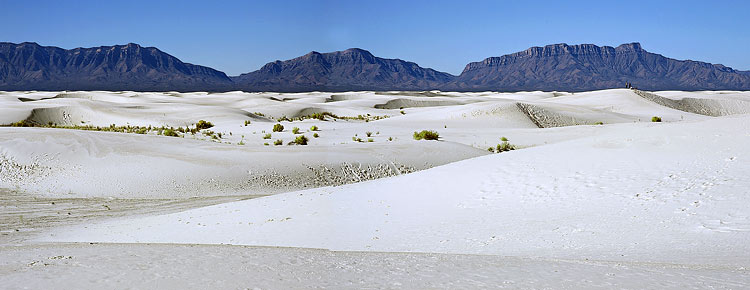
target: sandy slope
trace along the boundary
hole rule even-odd
[[[745,173],[750,169],[750,163],[745,162],[750,135],[737,133],[750,125],[750,116],[678,124],[620,125],[615,132],[577,140],[467,160],[407,175],[339,187],[302,191],[196,209],[174,214],[130,220],[119,220],[58,231],[40,239],[46,241],[143,242],[266,245],[352,250],[470,253],[567,258],[584,256],[599,259],[742,265],[750,261],[750,219],[744,207],[750,200],[745,187],[750,181]]]
[[[221,94],[193,93],[81,92],[63,94],[44,92],[9,92],[0,94],[0,122],[10,123],[25,119],[100,125],[117,124],[185,126],[206,118],[225,136],[216,142],[199,135],[183,138],[42,128],[0,128],[0,187],[21,189],[23,196],[51,199],[68,197],[133,199],[182,199],[186,197],[275,195],[190,209],[210,201],[180,203],[171,208],[188,210],[124,211],[104,220],[97,212],[85,225],[65,218],[52,229],[35,230],[33,242],[25,234],[9,239],[22,245],[0,247],[0,256],[11,257],[0,269],[7,285],[22,285],[27,278],[42,275],[51,279],[35,279],[40,287],[56,282],[55,276],[78,272],[80,280],[71,280],[71,287],[93,288],[100,284],[84,283],[99,273],[74,271],[75,267],[105,267],[105,280],[115,285],[139,275],[147,275],[144,286],[159,282],[199,289],[202,277],[193,275],[200,265],[212,265],[218,285],[248,285],[241,281],[259,281],[257,286],[320,287],[339,285],[408,288],[492,287],[510,281],[509,287],[636,288],[746,288],[750,234],[748,156],[750,115],[741,115],[750,96],[749,92],[657,92],[657,100],[627,90],[607,90],[587,93],[533,92],[514,93],[372,92],[282,94],[233,92]],[[321,127],[320,136],[307,146],[264,146],[262,137],[276,122],[272,118],[301,116],[316,112],[332,112],[341,116],[390,116],[379,121],[330,120],[283,121],[286,131],[272,134],[274,139],[292,140],[291,127]],[[522,150],[489,155],[485,148],[496,145],[504,135]],[[411,132],[423,129],[439,130],[442,141],[412,141]],[[225,273],[237,268],[265,276],[230,282]],[[177,259],[193,255],[205,257],[205,262],[169,271]],[[23,227],[13,214],[0,216],[4,225]],[[17,206],[22,211],[39,211],[44,202]],[[373,143],[352,142],[353,135],[366,139],[365,132],[372,132]],[[293,247],[283,249],[231,246],[221,244]],[[661,116],[665,123],[650,123],[651,116]],[[142,202],[143,207],[159,207],[157,202]],[[272,274],[285,277],[278,281],[264,278]],[[89,241],[113,244],[87,246]],[[80,212],[91,212],[86,201]],[[131,265],[150,265],[137,270]],[[344,252],[301,249],[318,248]]]
[[[626,289],[742,289],[750,286],[750,277],[745,270],[734,267],[694,266],[586,260],[537,259],[480,255],[457,255],[422,253],[336,252],[315,249],[247,247],[243,246],[143,244],[58,244],[15,247],[0,247],[0,280],[4,288],[15,289],[29,288],[40,289],[121,289],[125,288],[194,289],[447,289]]]

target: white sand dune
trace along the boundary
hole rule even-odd
[[[15,244],[0,245],[0,282],[10,287],[64,285],[68,288],[118,286],[131,277],[148,277],[141,285],[147,287],[156,281],[197,289],[205,285],[196,271],[205,270],[222,288],[239,286],[297,288],[495,288],[499,285],[520,288],[747,288],[750,256],[749,161],[750,92],[653,92],[654,96],[619,89],[579,93],[551,92],[408,92],[286,93],[0,92],[0,123],[7,124],[24,120],[40,124],[85,125],[193,126],[199,119],[211,121],[220,138],[201,134],[173,137],[51,128],[0,127],[0,189],[19,191],[16,207],[12,196],[1,201],[9,214],[0,214],[0,225],[18,227],[0,229],[0,240]],[[348,118],[276,122],[279,117],[295,118],[325,111]],[[413,141],[412,132],[425,129],[439,131],[440,141]],[[492,155],[486,149],[499,143],[502,135],[519,149]],[[25,211],[55,222],[50,227],[22,220]],[[113,215],[102,212],[100,202],[108,199],[124,208]],[[286,144],[302,134],[309,138],[309,145],[273,145],[276,139]],[[265,275],[232,280],[232,268]],[[76,275],[80,278],[61,283],[56,275]],[[199,265],[184,257],[205,256]],[[88,283],[101,275],[120,277]],[[281,132],[271,132],[277,122],[286,128]],[[158,277],[167,270],[179,279]],[[79,224],[67,215],[85,216]],[[140,204],[154,210],[132,210]],[[661,117],[662,123],[650,122],[653,116]],[[146,270],[129,266],[147,264]],[[162,210],[164,202],[176,204]]]
[[[750,259],[750,218],[744,206],[750,202],[745,187],[750,163],[745,162],[750,135],[737,136],[736,132],[750,125],[750,117],[739,117],[696,122],[639,126],[621,124],[618,131],[587,138],[463,161],[407,175],[349,185],[286,193],[262,198],[207,207],[163,216],[121,220],[61,230],[40,238],[44,241],[77,242],[234,244],[318,248],[347,251],[419,252],[508,255],[512,256],[562,258],[587,257],[591,259],[654,262],[711,264],[745,266]]]

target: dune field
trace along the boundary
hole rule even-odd
[[[0,245],[0,286],[11,288],[149,288],[308,289],[443,289],[551,288],[558,289],[750,289],[750,91],[646,92],[626,88],[577,93],[558,92],[476,93],[440,92],[181,93],[80,91],[76,92],[0,92]],[[439,140],[416,140],[414,134],[423,130],[437,131]]]

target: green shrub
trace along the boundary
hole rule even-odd
[[[372,135],[372,132],[366,132],[366,136],[369,137],[373,136]]]
[[[598,122],[596,122],[595,125],[603,125],[604,123],[600,121]]]
[[[500,140],[505,142],[510,141],[505,137],[501,137]]]
[[[401,110],[400,113],[403,115],[405,115],[405,111]]]
[[[272,131],[275,132],[282,132],[284,130],[284,126],[280,124],[275,124],[273,127]]]
[[[661,118],[657,116],[653,116],[651,120],[653,122],[661,122],[662,120]]]
[[[263,138],[264,139],[271,139],[271,135],[272,137],[271,133],[268,133],[264,135]]]
[[[438,132],[434,131],[423,130],[420,132],[414,132],[413,137],[416,140],[438,140],[439,136]]]
[[[511,144],[507,141],[503,141],[503,142],[497,145],[495,150],[497,153],[509,151],[514,150],[516,149],[514,145]]]
[[[310,127],[310,131],[319,131],[319,128],[317,126],[313,125],[314,126]]]
[[[319,136],[319,134],[318,133],[314,133],[313,136],[314,138],[318,138]]]
[[[278,146],[279,145],[283,145],[283,140],[279,139],[277,139],[274,143],[274,145]]]
[[[244,121],[244,126],[249,126],[247,125],[251,124],[251,121],[247,120]]]
[[[368,138],[367,141],[370,142],[374,142],[374,139],[372,138]]]
[[[203,120],[199,120],[196,124],[196,128],[199,130],[206,129],[213,127],[214,125],[210,122]]]
[[[267,143],[262,144],[266,146],[267,146],[271,145],[270,144],[266,142]]]
[[[307,137],[303,135],[301,135],[296,137],[293,143],[297,144],[298,145],[307,145],[308,141],[309,141]]]
[[[299,134],[299,128],[297,127],[293,127],[292,129],[292,133],[295,134]]]
[[[393,141],[393,139],[394,138],[390,137],[389,136],[388,141]]]
[[[489,152],[493,152],[494,154],[495,148],[494,147],[490,147],[487,149]]]
[[[162,135],[166,136],[175,137],[179,137],[179,134],[173,130],[168,128],[168,129],[163,130]]]

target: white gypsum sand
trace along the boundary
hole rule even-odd
[[[112,204],[129,199],[169,199],[205,198],[162,210],[154,203],[142,202],[157,209],[109,216],[85,208],[75,213],[92,215],[84,225],[69,219],[54,219],[54,226],[39,226],[25,234],[23,221],[0,223],[22,228],[2,231],[16,246],[3,246],[0,254],[37,259],[53,252],[78,258],[51,261],[60,275],[73,271],[72,264],[95,266],[114,258],[107,270],[137,276],[138,269],[125,270],[129,262],[117,262],[118,250],[132,251],[135,263],[152,262],[157,273],[172,263],[173,256],[213,253],[220,259],[205,258],[207,264],[262,270],[266,266],[279,270],[277,276],[296,268],[321,279],[296,278],[232,284],[220,285],[298,288],[302,285],[344,285],[330,281],[357,280],[351,287],[447,288],[441,281],[457,281],[458,285],[494,288],[498,283],[515,282],[507,287],[526,288],[529,284],[580,288],[632,287],[680,288],[689,285],[731,288],[747,287],[750,229],[748,162],[750,116],[741,114],[750,107],[749,92],[654,92],[658,97],[675,101],[653,100],[624,89],[581,93],[545,92],[497,93],[414,92],[280,93],[180,93],[80,92],[71,93],[9,92],[0,95],[6,124],[23,120],[61,124],[191,126],[200,119],[214,122],[213,131],[224,133],[218,140],[200,134],[175,137],[48,128],[0,128],[0,152],[4,159],[0,185],[49,201],[59,198],[116,198]],[[5,272],[6,282],[17,283],[37,273],[54,273],[35,264],[25,272]],[[323,112],[358,118],[293,121],[275,121]],[[470,279],[450,280],[472,274],[449,270],[460,265],[496,270]],[[442,141],[415,141],[411,134],[422,129],[439,131]],[[500,143],[502,135],[519,149],[492,155],[486,149]],[[294,138],[291,128],[298,127],[310,139],[309,146],[285,145]],[[199,265],[182,267],[176,276],[193,276]],[[9,269],[20,269],[25,260],[19,257],[7,263]],[[403,278],[416,272],[439,282]],[[199,280],[193,277],[180,286],[200,288]],[[375,282],[358,271],[370,272],[386,280]],[[222,197],[268,196],[238,201]],[[285,263],[301,254],[309,262]],[[24,210],[4,215],[3,219],[16,219]],[[276,123],[284,124],[284,132],[270,132]],[[312,138],[312,125],[320,127],[319,138]],[[262,145],[283,138],[284,146]],[[551,272],[543,277],[528,275],[534,271]],[[401,270],[375,274],[389,266]],[[68,286],[96,287],[79,281]],[[361,274],[333,271],[343,267]],[[39,279],[40,287],[56,279]],[[659,116],[663,123],[651,123],[652,116]],[[436,263],[434,268],[419,267],[423,263]],[[270,249],[243,246],[286,247]]]

